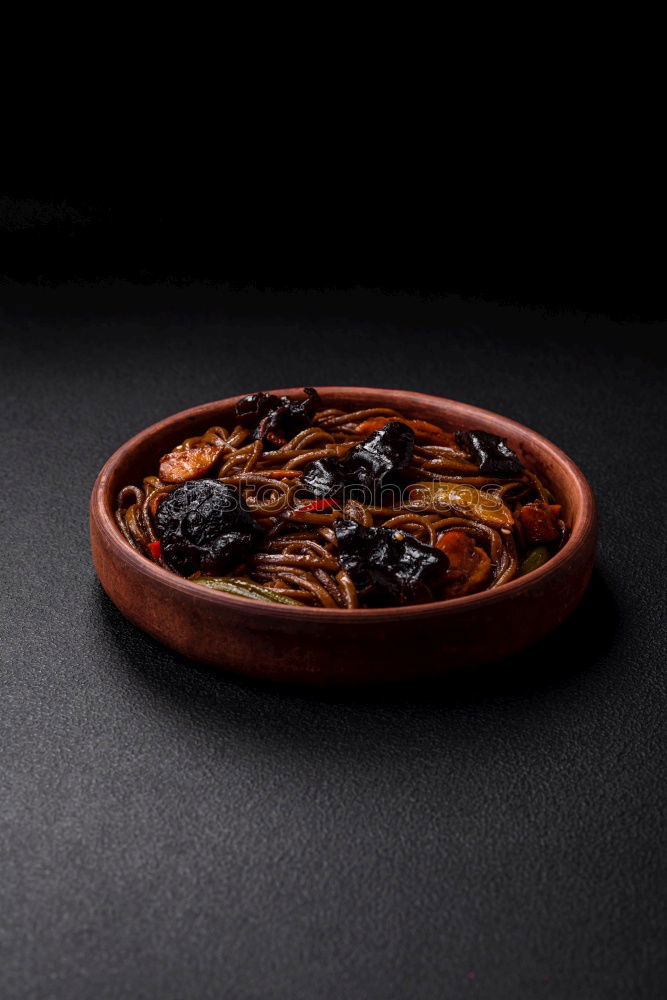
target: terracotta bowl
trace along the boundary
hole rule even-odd
[[[182,440],[217,424],[229,424],[237,397],[195,407],[156,423],[127,442],[107,461],[94,484],[90,507],[90,526],[93,561],[102,586],[119,610],[137,626],[188,658],[250,675],[276,680],[338,684],[437,676],[453,668],[507,657],[548,634],[566,618],[580,601],[591,575],[596,545],[596,508],[591,489],[580,470],[561,450],[537,433],[509,419],[466,404],[417,393],[357,387],[317,387],[326,405],[355,409],[388,404],[411,417],[429,420],[450,429],[484,429],[504,436],[528,466],[537,472],[561,503],[571,536],[559,553],[543,567],[494,590],[447,601],[397,608],[352,610],[291,607],[245,599],[202,588],[149,561],[128,545],[114,521],[113,508],[118,490],[155,470],[160,456]],[[301,394],[301,388],[272,391],[288,395]]]

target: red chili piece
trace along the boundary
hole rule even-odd
[[[327,498],[322,498],[296,509],[302,512],[321,512],[332,508],[336,508],[337,506],[333,501]]]
[[[556,540],[560,535],[559,518],[561,510],[561,505],[550,505],[540,501],[523,506],[519,512],[519,519],[525,534],[527,541],[534,543],[550,542]]]

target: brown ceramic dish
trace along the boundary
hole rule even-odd
[[[254,601],[202,588],[151,562],[128,546],[114,521],[113,508],[118,490],[128,482],[140,482],[146,470],[155,467],[161,455],[182,440],[216,424],[229,423],[237,397],[192,408],[154,424],[127,442],[106,462],[94,485],[89,509],[93,561],[102,586],[121,612],[135,625],[187,657],[249,675],[276,680],[330,683],[354,683],[437,676],[451,669],[506,657],[548,634],[570,614],[580,600],[591,575],[596,545],[596,506],[591,490],[581,471],[562,451],[537,433],[509,419],[466,404],[417,393],[369,388],[317,387],[326,404],[352,409],[389,404],[411,417],[429,420],[449,429],[482,429],[504,436],[527,465],[535,470],[562,504],[570,536],[563,548],[543,567],[495,589],[452,600],[412,606],[356,610],[297,607]],[[271,390],[288,396],[302,394],[300,389]]]

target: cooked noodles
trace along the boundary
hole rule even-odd
[[[455,433],[384,406],[348,411],[323,406],[312,389],[298,415],[283,406],[283,417],[263,393],[250,398],[255,409],[228,427],[216,426],[177,445],[139,485],[127,485],[119,492],[115,520],[128,543],[145,556],[200,583],[246,597],[314,607],[345,609],[452,599],[499,586],[547,561],[565,541],[566,530],[556,501],[534,472],[525,468],[502,440],[481,432]],[[241,513],[226,515],[224,504],[236,496]],[[225,491],[209,484],[214,481],[232,489]]]

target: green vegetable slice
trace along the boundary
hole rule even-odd
[[[520,565],[519,575],[524,575],[538,568],[549,560],[551,554],[548,548],[542,544],[529,550],[527,554]]]
[[[288,597],[283,596],[277,592],[240,578],[217,577],[201,577],[191,582],[206,586],[212,589],[256,600],[262,600],[282,604],[304,607],[305,605],[298,601]]]

